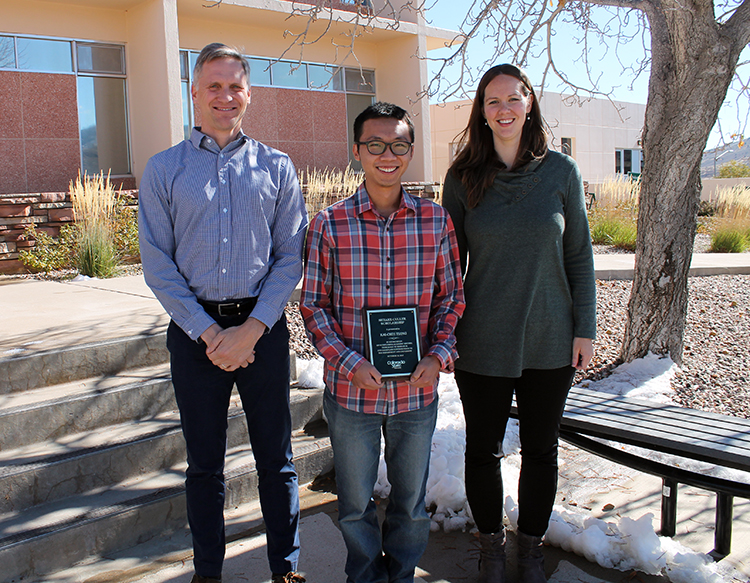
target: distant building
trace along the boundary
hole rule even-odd
[[[226,0],[219,6],[207,9],[208,0],[0,0],[0,194],[65,190],[80,168],[89,173],[110,172],[116,182],[135,187],[150,156],[182,140],[195,121],[189,90],[193,63],[199,49],[216,40],[236,47],[251,59],[253,96],[243,126],[247,134],[289,153],[298,168],[344,168],[351,160],[351,123],[357,114],[375,99],[391,101],[412,109],[418,144],[406,180],[423,180],[432,176],[429,105],[415,99],[428,80],[427,62],[414,56],[443,46],[455,33],[427,26],[422,17],[407,10],[399,12],[405,2],[390,2],[399,16],[398,27],[385,14],[356,39],[356,58],[345,49],[356,11],[379,13],[386,1],[334,0],[330,28],[318,42],[283,54],[291,42],[285,31],[299,34],[308,23],[307,16],[290,16],[293,4],[299,10],[316,2],[269,0]],[[329,19],[320,17],[310,28],[313,37],[323,34]]]
[[[552,130],[552,147],[573,157],[580,167],[583,179],[593,184],[600,183],[606,178],[618,175],[640,174],[643,160],[641,139],[646,105],[597,99],[592,99],[579,104],[562,94],[545,91],[540,99],[541,112]],[[459,133],[467,126],[472,101],[464,100],[431,105],[432,128],[433,176],[438,181],[444,176],[456,152],[456,140]]]

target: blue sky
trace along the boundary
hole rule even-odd
[[[636,40],[618,49],[617,56],[612,48],[593,42],[589,45],[592,74],[598,79],[599,89],[610,93],[615,100],[646,104],[648,87],[648,70],[644,71],[634,80],[633,75],[623,71],[622,63],[627,66],[635,63],[637,57],[643,55],[642,40]],[[577,26],[560,23],[554,27],[555,34],[552,43],[556,66],[573,80],[579,86],[589,86],[583,67],[578,60],[583,52],[583,46],[574,40],[582,33]],[[427,0],[428,18],[434,26],[454,30],[458,30],[471,4],[471,0]],[[491,39],[476,38],[469,46],[469,65],[481,73],[485,63],[494,54]],[[742,129],[742,120],[738,121],[738,108],[734,97],[730,95],[720,115],[726,140],[731,140],[728,135]],[[533,83],[541,83],[546,56],[529,60],[526,69]],[[594,8],[592,12],[594,21],[604,26],[611,23],[616,9]],[[556,77],[548,74],[545,90],[570,93]],[[452,81],[458,80],[459,67],[455,66],[444,72],[443,77]],[[707,148],[715,147],[719,142],[719,133],[715,127],[708,141]],[[739,107],[739,117],[745,119],[749,105],[745,99]],[[448,56],[448,49],[430,52],[430,57]],[[632,33],[637,31],[635,20],[632,16],[626,30]],[[750,49],[746,48],[740,61],[750,61]],[[474,87],[464,86],[465,90],[472,96]],[[493,63],[507,62],[511,57],[501,58]],[[437,70],[437,64],[430,64],[432,74]],[[433,102],[445,100],[439,96],[431,98]],[[466,96],[456,95],[448,100],[462,99]]]

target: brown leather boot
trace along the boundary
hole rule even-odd
[[[505,565],[506,561],[505,546],[505,531],[503,528],[500,532],[491,534],[479,533],[480,548],[479,569],[478,583],[505,583]]]
[[[518,566],[520,583],[546,583],[547,581],[544,570],[544,562],[542,548],[543,546],[542,537],[539,537],[527,535],[519,530],[517,533],[518,557]]]

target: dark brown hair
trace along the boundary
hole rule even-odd
[[[468,206],[472,208],[478,205],[487,189],[491,186],[498,171],[506,168],[495,151],[492,131],[485,121],[483,110],[486,89],[490,82],[500,75],[509,75],[521,81],[524,87],[524,94],[532,96],[532,108],[523,127],[519,148],[519,154],[512,169],[522,166],[534,159],[542,158],[547,153],[547,135],[538,101],[532,85],[527,75],[519,68],[510,64],[501,64],[493,67],[486,71],[479,83],[473,103],[468,125],[459,136],[459,153],[449,169],[466,189]]]

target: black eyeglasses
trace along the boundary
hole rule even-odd
[[[396,141],[389,143],[384,142],[380,140],[372,140],[365,142],[354,142],[358,145],[366,145],[368,152],[372,155],[382,155],[388,147],[395,156],[403,156],[409,153],[413,145],[412,143],[405,141]]]

